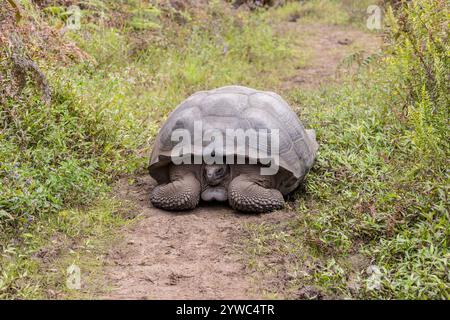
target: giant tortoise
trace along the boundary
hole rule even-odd
[[[284,204],[284,197],[297,188],[313,164],[318,148],[314,130],[306,130],[296,115],[285,101],[276,93],[257,90],[241,86],[227,86],[208,91],[201,91],[193,94],[172,111],[160,130],[155,142],[150,161],[149,173],[159,184],[151,191],[150,198],[152,204],[156,207],[168,210],[185,210],[195,208],[201,199],[205,201],[227,201],[232,208],[246,212],[268,212],[282,208]],[[223,141],[230,137],[231,131],[234,144],[243,143],[230,149]],[[263,133],[257,139],[258,143],[251,139],[251,133]],[[243,133],[248,135],[240,140],[236,136]],[[224,140],[217,138],[218,133],[223,134]],[[205,150],[210,152],[206,162]],[[272,134],[278,135],[271,141]],[[218,140],[222,140],[222,149]],[[212,149],[211,142],[216,143]],[[185,144],[180,147],[183,139]],[[277,152],[278,158],[273,156]],[[263,175],[263,168],[267,169]]]

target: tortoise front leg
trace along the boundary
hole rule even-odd
[[[170,182],[164,185],[160,185],[154,188],[150,194],[150,200],[155,207],[167,210],[187,210],[195,208],[198,204],[200,197],[201,187],[200,183],[193,172],[189,171],[186,166],[179,166],[173,165],[169,168]]]
[[[283,208],[284,204],[284,199],[280,191],[276,189],[272,189],[268,187],[267,180],[261,177],[257,177],[247,174],[241,174],[232,180],[229,186],[229,190],[228,195],[229,199],[229,203],[232,208],[240,211],[260,213],[269,212]]]

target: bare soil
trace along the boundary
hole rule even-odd
[[[140,217],[136,223],[122,231],[123,241],[112,248],[106,258],[104,273],[106,281],[104,288],[111,288],[101,296],[106,299],[254,299],[265,298],[263,289],[255,279],[262,278],[247,267],[241,253],[243,241],[247,235],[245,229],[247,223],[262,224],[277,224],[295,218],[296,212],[285,210],[262,215],[251,215],[239,213],[224,205],[202,205],[194,210],[182,213],[166,212],[152,207],[147,196],[156,183],[149,176],[138,176],[134,184],[130,185],[127,179],[120,180],[115,188],[117,196],[133,203]],[[315,87],[327,82],[334,81],[337,67],[344,57],[353,51],[363,49],[368,52],[374,52],[380,45],[380,39],[372,34],[357,30],[342,27],[317,25],[302,25],[291,21],[279,25],[279,32],[294,32],[301,40],[293,44],[301,51],[305,46],[311,50],[311,60],[307,67],[297,69],[294,75],[286,79],[282,84],[282,90],[286,91],[300,87]]]
[[[307,25],[299,24],[295,22],[285,22],[277,26],[277,32],[284,34],[288,33],[294,36],[292,38],[294,49],[300,52],[305,50],[310,55],[309,60],[306,66],[302,68],[298,68],[293,75],[285,79],[281,85],[282,91],[287,91],[296,88],[315,88],[323,84],[338,81],[338,69],[342,61],[351,54],[357,52],[361,52],[364,57],[374,53],[380,48],[382,40],[380,36],[346,26],[334,26],[315,24]]]
[[[151,207],[148,198],[149,191],[157,184],[149,176],[139,176],[134,184],[130,186],[125,178],[118,183],[116,190],[119,197],[133,202],[143,219],[125,231],[122,244],[110,250],[105,270],[114,289],[104,298],[121,299],[255,299],[261,297],[251,282],[250,273],[240,259],[239,250],[246,223],[256,223],[261,220],[272,223],[292,218],[294,214],[283,210],[269,215],[251,215],[241,214],[225,206],[204,204],[194,210],[180,213],[169,212]]]

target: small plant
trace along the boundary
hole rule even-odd
[[[422,1],[401,2],[397,7],[395,13],[391,8],[388,12],[389,34],[390,43],[389,50],[390,69],[398,81],[394,84],[403,112],[408,115],[409,122],[414,128],[413,141],[424,157],[433,163],[438,159],[443,159],[444,154],[448,151],[450,138],[448,129],[449,109],[449,100],[448,71],[450,66],[447,19],[448,15],[448,6],[446,1]]]

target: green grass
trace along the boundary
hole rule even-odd
[[[66,209],[52,215],[48,215],[20,228],[20,235],[5,244],[2,250],[2,254],[0,278],[0,297],[4,299],[36,299],[59,298],[83,298],[90,297],[90,291],[101,277],[98,273],[102,266],[104,253],[111,244],[120,240],[119,229],[131,221],[127,218],[134,215],[133,208],[128,205],[106,197],[100,197],[87,209]],[[67,269],[73,263],[81,268],[81,290],[72,290],[66,287]]]
[[[388,97],[380,93],[390,89],[372,82],[370,88],[362,83],[370,80],[364,79],[339,88],[328,88],[316,95],[294,94],[294,99],[308,114],[312,127],[317,128],[321,149],[314,169],[308,179],[306,195],[298,208],[299,218],[296,228],[303,231],[299,235],[325,263],[325,267],[315,271],[313,277],[328,293],[349,296],[355,296],[348,288],[349,275],[353,273],[344,260],[341,264],[335,260],[357,253],[367,256],[371,265],[375,265],[383,271],[382,286],[379,291],[372,292],[365,287],[368,276],[365,269],[358,270],[360,290],[355,297],[412,298],[449,298],[450,290],[448,275],[448,241],[450,233],[447,195],[449,190],[448,178],[444,164],[438,165],[439,159],[431,168],[417,160],[417,151],[409,140],[411,132],[387,108]]]
[[[268,272],[280,279],[282,289],[275,290],[289,297],[314,298],[318,295],[305,295],[305,287],[314,287],[320,296],[348,298],[419,299],[450,299],[449,249],[450,229],[449,200],[448,90],[440,79],[448,75],[448,43],[444,42],[446,13],[443,2],[414,1],[395,13],[407,20],[404,26],[391,14],[389,18],[390,48],[379,58],[369,59],[362,63],[358,73],[349,79],[341,79],[342,85],[330,85],[311,91],[292,91],[290,100],[297,109],[301,119],[307,119],[309,126],[316,129],[320,148],[317,160],[307,179],[305,193],[297,194],[296,209],[298,216],[288,227],[260,230],[252,228],[252,236],[247,249],[254,268]],[[270,264],[272,255],[286,262],[281,265]],[[375,281],[374,269],[379,270],[379,281]]]

